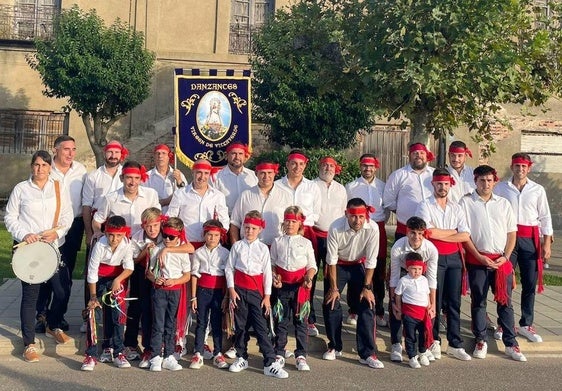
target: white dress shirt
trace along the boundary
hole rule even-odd
[[[178,189],[173,173],[174,169],[170,165],[165,176],[161,175],[156,168],[152,168],[152,169],[148,171],[148,180],[142,185],[153,189],[157,192],[159,199],[165,199],[172,195],[174,191]],[[180,173],[181,177],[181,181],[187,186],[187,180],[183,174],[184,173]],[[168,209],[168,205],[162,207],[162,211],[164,215]]]
[[[336,265],[339,260],[353,263],[359,260],[360,258],[365,257],[365,267],[368,269],[375,269],[377,262],[377,257],[379,249],[379,229],[377,224],[372,221],[365,221],[363,227],[358,231],[353,230],[349,225],[346,216],[337,219],[333,222],[328,231],[326,264],[331,265]]]
[[[184,273],[189,273],[191,269],[190,255],[186,253],[174,253],[168,252],[165,256],[164,262],[160,267],[160,277],[167,279],[177,279],[182,277]],[[162,249],[166,247],[163,243],[157,246],[157,250],[151,255],[150,264],[151,270],[154,270],[156,264],[159,262],[158,255]]]
[[[112,266],[121,266],[125,269],[134,271],[133,250],[128,239],[124,237],[117,247],[114,253],[112,252],[106,236],[104,235],[96,242],[92,250],[88,264],[87,273],[87,283],[97,283],[99,279],[98,275],[100,263],[103,263]]]
[[[399,281],[395,289],[395,295],[401,295],[401,302],[423,307],[427,307],[429,304],[429,296],[430,290],[427,278],[422,275],[415,279],[408,275],[404,275]]]
[[[54,162],[51,167],[51,171],[50,175],[53,179],[57,180],[62,184],[62,188],[70,194],[74,218],[81,217],[82,215],[82,192],[84,183],[87,175],[87,171],[85,167],[82,163],[73,160],[72,164],[66,173],[62,173],[56,166]]]
[[[191,272],[193,276],[200,277],[202,273],[208,274],[212,276],[224,276],[226,272],[224,272],[229,255],[229,251],[220,244],[216,248],[210,249],[205,245],[197,249],[192,256],[192,270]]]
[[[242,192],[258,184],[258,179],[253,170],[244,167],[240,174],[234,174],[228,165],[227,165],[218,172],[213,185],[225,195],[227,207],[228,207],[229,215],[231,215],[236,202]]]
[[[272,265],[281,267],[282,269],[293,272],[304,268],[308,270],[312,269],[317,270],[316,262],[313,249],[312,244],[309,240],[300,235],[288,236],[290,235],[284,235],[275,239],[271,246],[270,252]]]
[[[347,194],[344,186],[334,180],[331,181],[329,187],[326,182],[319,178],[313,179],[320,191],[321,199],[320,203],[321,207],[319,216],[315,224],[316,228],[322,231],[328,231],[329,227],[333,221],[340,217],[344,216],[347,202]]]
[[[422,240],[420,247],[416,250],[411,247],[408,241],[408,237],[402,237],[396,241],[391,250],[391,259],[390,272],[389,287],[394,288],[397,286],[401,273],[401,269],[406,269],[406,263],[405,258],[408,253],[413,252],[420,254],[427,267],[425,275],[428,280],[429,286],[432,289],[437,289],[438,250],[433,243],[426,239]]]
[[[213,219],[216,212],[218,219],[227,230],[230,222],[224,194],[210,185],[202,197],[190,184],[184,188],[178,189],[174,194],[168,208],[167,215],[171,217],[178,217],[183,221],[188,241],[200,242],[204,242],[203,233],[203,225],[208,219]]]
[[[421,218],[426,222],[427,228],[450,229],[456,229],[458,233],[465,232],[470,232],[469,228],[466,221],[465,213],[462,207],[457,203],[447,199],[446,205],[444,209],[438,204],[435,196],[432,196],[420,203],[415,215]]]
[[[304,225],[313,226],[319,217],[321,209],[321,195],[318,186],[312,181],[303,177],[298,186],[294,189],[289,185],[287,176],[282,177],[274,182],[292,195],[292,201],[291,205],[299,206],[303,211],[306,218]]]
[[[272,288],[272,274],[270,254],[267,246],[257,239],[250,243],[245,238],[238,241],[232,246],[225,269],[225,275],[228,288],[234,288],[234,274],[236,269],[248,275],[253,276],[263,274],[264,295],[270,295]]]
[[[367,205],[375,207],[375,212],[370,214],[371,221],[379,222],[385,222],[387,215],[385,209],[383,206],[383,197],[385,186],[385,182],[377,178],[376,178],[370,183],[366,181],[363,177],[360,177],[355,180],[347,184],[346,188],[348,200],[354,198],[361,198]]]
[[[123,186],[120,176],[121,176],[122,165],[119,165],[117,171],[114,176],[108,175],[105,164],[87,175],[84,183],[82,195],[82,205],[90,207],[95,210],[100,208],[104,196],[109,193],[117,190]]]
[[[450,188],[448,196],[450,200],[455,202],[459,202],[462,197],[467,194],[471,193],[476,188],[474,179],[473,168],[469,166],[465,165],[462,169],[460,175],[453,167],[447,167],[447,169],[455,181],[455,185]]]

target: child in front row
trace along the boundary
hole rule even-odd
[[[229,368],[230,372],[240,372],[248,368],[248,358],[246,333],[251,325],[254,329],[257,337],[259,348],[263,355],[264,369],[264,375],[280,378],[288,378],[288,374],[283,368],[281,362],[276,360],[276,355],[268,335],[268,328],[264,316],[271,316],[271,309],[270,298],[272,286],[272,278],[271,261],[268,247],[257,238],[265,225],[260,212],[254,210],[246,213],[243,224],[244,239],[235,242],[232,246],[226,266],[225,273],[230,300],[230,306],[234,309],[236,358]]]
[[[431,320],[434,316],[432,308],[430,304],[430,292],[427,278],[421,274],[424,270],[425,264],[421,255],[415,252],[411,252],[406,255],[406,266],[408,273],[400,279],[395,289],[396,303],[396,308],[395,313],[396,319],[401,319],[405,336],[405,345],[409,360],[410,367],[416,369],[430,364],[428,357],[424,354],[433,341],[432,334],[432,324]],[[417,355],[416,342],[416,331],[418,335],[418,347],[420,355]]]
[[[203,228],[205,244],[196,250],[192,258],[191,297],[191,310],[197,314],[197,324],[195,334],[194,354],[191,360],[190,369],[200,369],[204,364],[203,357],[206,329],[210,320],[213,339],[213,364],[221,369],[229,367],[222,353],[222,304],[225,296],[226,282],[224,272],[229,253],[221,244],[221,238],[226,237],[226,231],[220,221],[213,219],[205,222]]]
[[[275,349],[278,360],[282,361],[290,355],[285,352],[287,342],[289,323],[293,322],[297,346],[294,352],[296,359],[296,366],[299,371],[309,371],[310,368],[306,360],[307,348],[307,328],[306,321],[300,313],[301,307],[310,297],[310,290],[312,286],[312,280],[317,270],[312,243],[302,236],[305,217],[300,207],[296,206],[289,206],[284,213],[283,229],[284,235],[276,238],[271,246],[271,260],[273,268],[273,280],[274,294],[282,306],[282,313],[275,327]]]
[[[176,248],[187,241],[185,235],[184,225],[181,219],[171,216],[162,226],[163,245],[156,246],[158,250],[151,256],[150,267],[147,273],[147,277],[153,284],[152,295],[153,323],[150,348],[152,356],[150,360],[150,371],[161,371],[162,368],[174,371],[183,369],[173,354],[176,346],[176,336],[178,332],[178,328],[183,330],[183,326],[187,317],[187,307],[185,291],[185,286],[190,278],[191,265],[189,255],[185,253],[178,253],[166,252],[164,259],[160,260],[159,252],[166,248]],[[163,344],[164,359],[161,354]]]
[[[112,362],[119,368],[129,368],[130,364],[123,353],[124,347],[123,340],[124,326],[126,319],[124,301],[126,290],[127,279],[132,274],[134,267],[131,244],[129,240],[130,230],[122,216],[111,216],[106,223],[104,235],[97,241],[92,250],[88,265],[87,282],[90,296],[87,308],[90,312],[90,320],[87,324],[87,341],[86,356],[81,367],[82,371],[93,371],[96,364],[97,347],[96,334],[96,319],[100,320],[103,312],[103,340],[102,344],[103,352],[100,357],[100,362]]]

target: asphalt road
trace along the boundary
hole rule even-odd
[[[329,363],[316,357],[309,358],[311,372],[297,372],[291,359],[286,362],[290,377],[283,380],[266,377],[262,373],[261,359],[253,355],[250,359],[250,368],[244,372],[236,374],[207,365],[197,371],[185,368],[181,371],[155,373],[140,369],[135,366],[129,369],[119,369],[109,364],[98,364],[95,370],[89,373],[79,371],[82,357],[43,357],[39,363],[29,364],[14,356],[5,357],[0,363],[0,390],[49,390],[53,391],[76,390],[86,391],[101,390],[154,390],[163,391],[191,389],[204,391],[217,390],[346,390],[448,390],[507,390],[511,391],[526,390],[560,390],[559,372],[562,362],[562,355],[537,355],[528,356],[528,363],[515,362],[503,356],[490,355],[487,359],[462,362],[446,357],[428,367],[415,370],[408,367],[405,363],[397,364],[385,361],[385,369],[373,370],[357,363],[355,359],[348,356]],[[189,362],[182,360],[181,364],[187,368]]]

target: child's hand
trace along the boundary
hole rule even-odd
[[[96,297],[91,297],[89,301],[87,307],[88,310],[92,310],[98,307],[102,308],[101,307],[101,305],[99,302]]]
[[[113,280],[112,286],[111,289],[113,295],[115,295],[119,293],[123,290],[123,287],[121,286],[121,282],[116,280]]]
[[[273,287],[278,289],[282,287],[282,282],[281,277],[279,274],[275,274],[274,272],[273,277]]]
[[[432,320],[433,319],[434,319],[436,315],[435,310],[434,311],[433,306],[430,305],[428,308],[428,314]]]
[[[163,286],[165,284],[166,280],[164,277],[160,277],[156,279],[155,280],[155,284],[161,286]]]
[[[261,307],[265,310],[265,316],[267,316],[270,314],[271,308],[270,300],[269,296],[265,296],[262,301],[261,303]]]
[[[401,310],[399,309],[393,309],[394,315],[397,320],[401,320]]]
[[[234,289],[231,289],[230,295],[230,299],[229,303],[230,309],[234,310],[235,309],[237,308],[237,301],[241,300],[239,296]]]
[[[191,300],[191,308],[192,312],[196,313],[197,311],[197,298],[195,297],[194,296]]]
[[[146,278],[150,281],[154,283],[155,281],[155,276],[152,270],[153,269],[148,268],[146,272]]]

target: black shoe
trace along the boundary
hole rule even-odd
[[[39,317],[39,319],[37,319],[35,327],[35,332],[38,333],[46,333],[46,325],[45,321],[43,317]]]
[[[60,329],[66,332],[67,331],[69,330],[69,323],[63,318],[61,321],[60,325]]]

